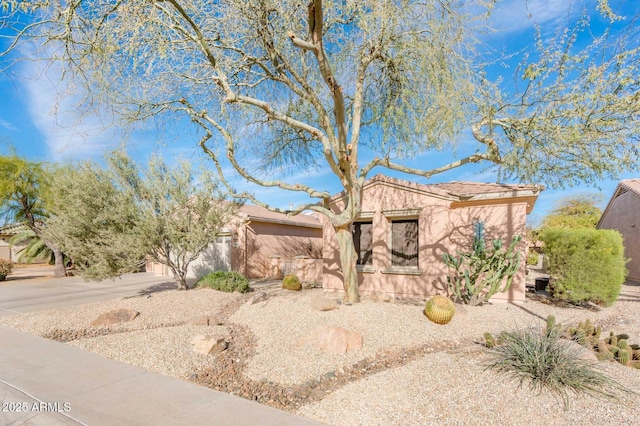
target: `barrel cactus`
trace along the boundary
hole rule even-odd
[[[624,365],[628,365],[631,360],[631,353],[632,352],[627,349],[619,349],[617,353],[616,358],[620,364]]]
[[[455,307],[452,301],[447,297],[440,295],[436,295],[427,301],[424,312],[426,317],[431,321],[438,324],[446,324],[450,322],[455,312]]]
[[[292,274],[290,274],[285,276],[282,282],[282,288],[288,290],[296,291],[300,291],[302,288],[301,283],[299,279],[296,275]]]

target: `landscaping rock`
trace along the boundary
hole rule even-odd
[[[378,300],[384,302],[389,302],[391,301],[391,297],[389,294],[385,293],[380,293],[378,297]]]
[[[350,331],[340,327],[332,326],[324,326],[317,329],[314,334],[314,339],[317,345],[324,351],[330,353],[342,354],[354,350],[361,350],[363,345],[363,336],[359,333]]]
[[[119,309],[104,313],[94,320],[91,324],[93,326],[108,326],[119,323],[128,322],[134,320],[140,313],[137,311],[129,309]]]
[[[193,325],[208,326],[211,324],[210,318],[207,316],[199,316],[193,318],[188,321],[187,320],[187,324]]]
[[[562,339],[558,342],[571,350],[577,353],[579,358],[583,360],[588,361],[598,362],[598,359],[595,353],[591,350],[587,348],[572,340]]]
[[[386,293],[380,292],[372,292],[369,297],[371,301],[378,302],[389,302],[391,301],[391,297]]]
[[[322,297],[318,296],[313,298],[310,303],[310,306],[314,309],[320,311],[329,311],[337,308],[339,306],[335,300]]]
[[[247,302],[247,305],[254,305],[254,304],[266,301],[268,298],[266,292],[262,291],[258,292],[251,297]]]
[[[198,353],[205,355],[209,355],[213,353],[218,353],[226,350],[228,346],[228,342],[224,338],[215,336],[206,336],[200,335],[194,337],[191,342],[194,346],[193,350]]]

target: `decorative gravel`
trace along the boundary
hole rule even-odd
[[[191,340],[198,335],[214,335],[223,337],[228,335],[228,329],[223,326],[210,327],[202,326],[185,325],[172,327],[132,331],[125,334],[121,333],[71,341],[70,345],[96,353],[100,355],[143,368],[155,373],[167,375],[187,381],[196,370],[211,368],[215,362],[215,358],[196,353],[192,349]]]
[[[562,401],[551,395],[533,393],[525,386],[520,388],[518,384],[484,368],[485,355],[478,351],[464,352],[443,352],[430,354],[401,368],[388,370],[347,385],[327,396],[321,401],[300,408],[297,413],[331,425],[479,425],[628,425],[637,424],[640,413],[639,399],[637,395],[619,394],[619,400],[609,400],[583,395],[572,395],[569,406],[565,407]],[[600,363],[604,371],[631,389],[640,390],[640,374],[635,370],[613,363]]]
[[[121,308],[137,310],[141,314],[133,321],[110,326],[109,329],[116,332],[138,330],[179,325],[199,316],[215,316],[224,305],[243,296],[236,293],[226,293],[204,288],[187,291],[172,290],[141,296],[137,296],[53,310],[47,310],[13,316],[0,319],[0,323],[28,333],[44,336],[57,330],[98,330],[91,326],[91,322],[104,313]]]
[[[606,324],[607,328],[635,336],[640,344],[640,315],[626,315],[624,311],[640,312],[640,305],[635,301],[619,302],[615,305],[621,309],[609,308],[596,312],[573,308],[559,308],[537,302],[530,302],[523,305],[500,304],[471,307],[456,304],[456,313],[450,323],[444,326],[429,322],[423,314],[424,303],[404,304],[366,301],[350,306],[341,305],[336,310],[321,312],[309,308],[311,298],[324,294],[321,290],[311,290],[272,298],[259,304],[242,306],[229,320],[249,327],[258,338],[257,354],[249,360],[246,375],[255,380],[267,379],[279,383],[301,383],[318,377],[339,367],[352,364],[390,349],[406,348],[443,342],[458,344],[469,344],[475,341],[481,341],[485,332],[498,333],[503,330],[521,327],[542,326],[548,315],[555,314],[558,322],[570,323],[582,321],[588,318],[598,324]],[[342,355],[327,354],[318,350],[310,339],[316,329],[322,325],[337,326],[361,333],[364,341],[363,350]],[[337,295],[329,293],[324,296],[337,299]],[[631,289],[640,294],[637,288]],[[635,343],[633,336],[630,343]]]
[[[579,425],[592,424],[617,425],[636,424],[640,414],[640,398],[637,394],[623,395],[616,401],[580,395],[572,396],[569,407],[546,393],[537,395],[500,375],[484,368],[486,353],[478,343],[486,331],[496,333],[509,328],[541,326],[547,315],[555,314],[558,322],[569,324],[588,319],[608,330],[631,335],[630,343],[640,343],[640,286],[624,286],[619,300],[611,307],[595,311],[573,308],[562,308],[533,300],[521,305],[498,304],[472,308],[458,305],[452,322],[444,326],[431,323],[423,316],[424,301],[394,302],[374,302],[367,300],[352,306],[340,305],[336,310],[321,312],[310,307],[311,298],[321,296],[338,300],[340,296],[317,289],[290,292],[274,287],[260,288],[269,294],[268,300],[252,305],[244,304],[250,295],[229,294],[207,289],[172,291],[69,308],[25,314],[0,319],[0,324],[43,336],[58,332],[72,340],[68,344],[159,373],[189,380],[336,425],[484,425],[527,424]],[[310,339],[317,328],[325,325],[339,326],[363,334],[363,350],[340,355],[322,353]],[[230,341],[229,349],[216,356],[203,356],[192,351],[191,339],[200,334],[227,336]],[[89,325],[101,314],[121,307],[140,311],[140,316],[133,321],[103,330]],[[609,375],[632,390],[640,392],[640,370],[604,362],[599,364]],[[191,326],[187,321],[203,316],[221,319],[222,326]]]

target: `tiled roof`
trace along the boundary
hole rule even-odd
[[[505,196],[510,194],[514,196],[524,195],[524,193],[537,195],[543,188],[538,185],[510,184],[485,183],[469,182],[456,182],[432,184],[421,184],[378,174],[369,180],[365,185],[370,185],[377,182],[381,182],[407,188],[411,188],[423,192],[429,193],[451,199],[468,199],[477,196],[485,195],[489,196],[492,194]]]
[[[620,182],[619,185],[620,186],[639,195],[640,195],[640,179],[625,179]]]
[[[464,197],[482,194],[501,193],[512,193],[515,191],[530,191],[539,192],[542,187],[535,185],[511,184],[483,183],[468,182],[453,182],[449,183],[432,184],[432,186],[439,188],[459,197]]]
[[[596,226],[599,229],[608,213],[609,213],[611,207],[617,197],[627,192],[628,191],[640,196],[640,179],[626,179],[620,181],[601,216]]]
[[[273,222],[282,223],[300,226],[313,227],[321,227],[322,223],[317,214],[309,214],[303,213],[293,216],[289,216],[285,214],[274,212],[262,207],[253,205],[243,205],[240,209],[240,213],[248,219],[259,221]]]
[[[0,234],[7,235],[14,235],[26,229],[26,225],[22,224],[23,223],[20,223],[16,224],[10,224],[0,227]]]

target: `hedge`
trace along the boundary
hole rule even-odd
[[[551,278],[550,284],[552,293],[556,297],[576,303],[584,301],[590,301],[598,304],[611,305],[617,298],[625,279],[627,272],[625,265],[623,240],[619,232],[614,230],[578,229],[555,229],[545,229],[541,235],[541,239],[545,244],[544,249]]]

